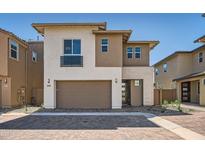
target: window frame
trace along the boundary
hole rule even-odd
[[[168,64],[166,63],[164,63],[162,67],[163,67],[163,72],[166,72],[164,73],[168,72]],[[164,65],[165,66],[166,64],[166,71],[165,69]]]
[[[81,49],[82,45],[81,47],[82,41],[82,40],[78,38],[69,39],[71,38],[67,39],[68,38],[64,39],[63,38],[63,55],[66,56],[82,56],[82,49],[81,51],[82,47]],[[73,54],[73,51],[74,47],[73,49],[74,44],[73,46],[73,40],[80,40],[80,54]],[[64,49],[65,45],[65,43],[64,42],[67,40],[71,40],[72,44],[72,49],[70,54],[65,54],[65,49],[64,51],[65,47]]]
[[[101,43],[100,41],[101,45],[101,51],[102,53],[106,53],[109,52],[109,39],[107,38],[101,38]],[[107,51],[103,51],[102,48],[102,47],[106,46],[107,47]],[[107,40],[107,44],[102,44],[102,40]]]
[[[203,61],[203,52],[199,52],[198,55],[198,63],[202,63]],[[201,53],[201,57],[200,55]],[[200,60],[201,60],[201,61],[200,62]]]
[[[38,53],[36,51],[32,51],[32,62],[37,63],[38,61]],[[36,60],[33,60],[33,54],[37,55],[36,56],[36,59],[35,57]]]
[[[9,42],[9,58],[14,60],[19,61],[19,44],[15,41],[10,39]],[[17,46],[16,47],[16,58],[14,57],[12,57],[11,52],[11,45]]]
[[[132,59],[133,57],[133,48],[131,47],[127,47],[126,50],[127,59]],[[128,54],[132,53],[130,54],[132,54],[131,58],[128,57]],[[128,48],[132,49],[131,50],[131,52],[128,52]]]
[[[135,46],[134,49],[134,55],[135,59],[141,59],[141,52],[142,50],[140,46]],[[136,52],[137,54],[136,49],[137,48],[141,49],[140,50],[139,55],[140,53],[140,57],[138,58],[136,58]]]

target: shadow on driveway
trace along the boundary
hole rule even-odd
[[[71,130],[76,130],[97,129],[112,129],[114,130],[120,127],[131,127],[129,128],[136,127],[159,127],[159,126],[148,120],[146,117],[142,116],[90,116],[35,116],[29,115],[27,116],[11,120],[6,122],[0,123],[0,129],[48,129]]]

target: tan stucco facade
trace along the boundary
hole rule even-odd
[[[22,105],[22,101],[18,100],[19,98],[18,90],[20,90],[22,88],[26,88],[26,60],[27,48],[22,47],[24,46],[19,45],[19,60],[17,61],[10,58],[8,60],[8,76],[11,77],[11,107],[15,107],[21,105]]]
[[[149,66],[150,50],[149,44],[143,43],[124,43],[123,48],[123,66]],[[141,58],[135,58],[134,49],[136,47],[140,47],[141,49]],[[133,49],[133,54],[132,58],[128,58],[127,55],[127,49],[128,47],[132,47]]]
[[[205,70],[205,45],[201,47],[194,52],[193,51],[192,58],[192,69],[193,73],[195,73],[200,72]],[[198,59],[199,53],[203,53],[203,62],[201,63],[198,62]]]
[[[0,70],[0,77],[1,75],[3,76],[7,76],[8,74],[8,52],[5,51],[8,51],[8,36],[5,34],[1,32],[0,33],[0,67],[1,65]]]
[[[176,87],[176,83],[172,80],[189,74],[193,71],[189,68],[192,68],[192,58],[190,54],[188,53],[180,53],[171,58],[166,61],[164,61],[154,68],[159,70],[159,75],[155,75],[155,82],[157,86],[157,88],[168,89],[175,89]],[[163,69],[163,64],[167,64],[168,68],[167,72],[164,72]]]
[[[96,67],[122,67],[122,57],[123,45],[123,41],[122,34],[95,34],[96,38],[96,54],[95,52],[96,60]],[[101,40],[106,38],[107,40],[108,38],[108,51],[106,52],[102,52],[101,49]]]

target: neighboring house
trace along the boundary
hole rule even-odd
[[[28,92],[27,90],[28,96],[27,94],[29,102],[33,105],[42,105],[43,103],[43,41],[29,41],[28,44],[29,47],[27,67],[28,73],[28,84],[27,82],[28,88]]]
[[[154,73],[154,69],[149,66],[149,56],[150,50],[154,48],[160,41],[129,41],[129,38],[132,32],[131,30],[106,30],[106,23],[36,23],[31,25],[44,37],[44,108],[111,108],[113,109],[122,107],[122,103],[134,106],[147,105],[153,105],[153,95]]]
[[[31,63],[33,57],[28,54],[32,51],[30,50],[29,49],[29,44],[12,33],[2,29],[0,29],[0,83],[0,107],[7,108],[15,107],[19,106],[23,104],[23,102],[27,103],[31,103],[31,99],[32,95],[28,92],[33,88],[28,85],[29,80],[34,80],[32,81],[40,80],[33,77],[28,79],[29,74],[28,71],[28,67],[27,63]],[[35,73],[39,73],[42,77],[43,79],[43,73],[38,71]],[[43,66],[41,63],[41,67]],[[33,66],[29,66],[32,67],[33,69]]]
[[[205,45],[203,45],[198,48],[197,48],[192,51],[178,51],[160,61],[154,65],[155,69],[155,82],[156,88],[163,89],[176,89],[177,91],[177,98],[183,102],[188,102],[197,103],[201,105],[205,105]],[[205,38],[204,36],[194,41],[196,42],[200,42],[205,43]]]

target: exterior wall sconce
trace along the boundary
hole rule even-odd
[[[119,82],[118,81],[117,77],[116,79],[115,77],[115,83]]]
[[[8,82],[6,77],[4,80],[4,84],[7,84]]]
[[[138,87],[139,85],[140,87],[140,80],[135,80],[134,83],[134,85]]]

